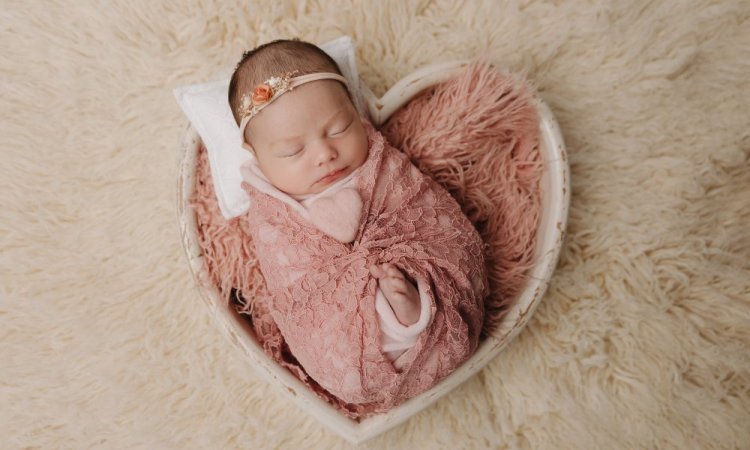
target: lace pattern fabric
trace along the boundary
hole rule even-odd
[[[367,405],[370,410],[386,410],[428,389],[470,357],[477,347],[483,320],[484,299],[488,292],[482,240],[457,203],[442,187],[418,170],[404,154],[388,144],[380,133],[366,122],[370,149],[368,159],[358,172],[357,187],[364,204],[357,236],[352,244],[344,244],[322,233],[286,203],[245,183],[243,187],[251,198],[252,212],[246,223],[255,244],[258,261],[269,291],[268,307],[291,352],[309,376],[330,393],[345,403]],[[382,348],[380,323],[376,309],[377,280],[368,272],[371,264],[393,263],[419,284],[430,303],[431,320],[410,349],[400,356],[397,368]]]

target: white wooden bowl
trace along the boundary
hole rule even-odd
[[[525,288],[521,291],[493,333],[481,343],[476,353],[456,371],[429,390],[384,413],[365,418],[358,422],[348,418],[308,389],[300,380],[265,354],[246,319],[233,310],[230,303],[221,299],[218,291],[208,278],[198,240],[196,216],[187,203],[193,192],[197,156],[201,143],[200,137],[189,123],[182,138],[177,198],[178,217],[182,240],[191,271],[203,299],[231,341],[245,352],[250,366],[280,393],[320,422],[354,444],[367,440],[402,423],[446,394],[480,370],[503,350],[527,323],[545,292],[558,260],[567,221],[570,194],[568,165],[563,139],[551,111],[536,94],[534,100],[540,119],[540,151],[545,167],[540,183],[541,197],[541,212],[537,228],[534,257],[535,263],[529,274]],[[410,99],[426,88],[447,80],[469,64],[466,60],[427,66],[398,81],[381,99],[376,98],[362,82],[368,109],[374,124],[378,127]]]

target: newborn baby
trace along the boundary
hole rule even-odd
[[[452,197],[434,181],[420,172],[403,153],[392,147],[355,108],[346,82],[335,62],[318,47],[302,41],[273,41],[244,54],[230,81],[229,102],[242,136],[242,144],[255,157],[242,167],[243,185],[251,200],[250,231],[269,292],[269,309],[293,355],[316,382],[346,403],[375,405],[383,411],[429,388],[465,361],[476,349],[483,318],[483,302],[488,290],[480,237]]]

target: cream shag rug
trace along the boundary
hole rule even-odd
[[[351,446],[269,389],[220,331],[198,297],[181,248],[175,214],[178,143],[186,122],[170,89],[227,74],[244,50],[274,38],[294,36],[320,43],[347,33],[357,41],[362,75],[378,92],[422,65],[483,54],[498,65],[527,74],[556,114],[568,146],[573,188],[569,228],[559,267],[545,298],[520,338],[478,375],[405,424],[361,446],[365,448],[748,448],[750,441],[750,5],[747,1],[361,2],[191,2],[142,2],[4,2],[0,14],[0,152],[0,433],[3,449],[41,448],[182,449],[347,448]]]

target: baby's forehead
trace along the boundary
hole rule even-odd
[[[346,87],[340,82],[328,80],[321,80],[321,81],[300,86],[295,88],[284,95],[288,99],[279,99],[286,100],[277,102],[281,108],[297,108],[303,103],[307,106],[314,105],[318,105],[321,110],[328,107],[332,107],[344,109],[348,109],[349,106],[354,107],[353,103]],[[304,89],[304,95],[300,92]]]
[[[340,118],[347,118],[356,113],[356,108],[347,94],[346,87],[338,82],[326,82],[330,84],[320,84],[314,87],[314,83],[297,87],[286,93],[262,111],[252,120],[248,124],[249,137],[257,136],[261,132],[263,136],[276,140],[283,136],[294,135],[294,130],[314,126],[331,125],[331,122]]]

